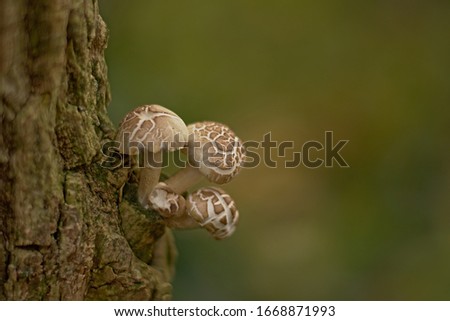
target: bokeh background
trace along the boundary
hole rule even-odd
[[[215,120],[228,124],[244,140],[260,140],[268,131],[276,141],[291,140],[297,152],[307,140],[323,141],[325,131],[333,131],[335,139],[350,140],[341,153],[351,168],[284,168],[281,161],[275,169],[264,165],[243,171],[235,180],[224,187],[236,200],[241,214],[240,225],[232,238],[217,243],[203,230],[176,232],[179,257],[174,285],[174,299],[184,300],[450,300],[450,110],[450,1],[387,0],[383,1],[247,0],[208,1],[101,0],[101,12],[110,30],[109,46],[106,52],[112,95],[109,113],[115,124],[132,108],[145,103],[158,103],[174,110],[188,123],[201,120]]]

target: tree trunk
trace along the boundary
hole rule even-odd
[[[0,299],[17,300],[131,300],[168,299],[171,295],[170,281],[175,253],[171,233],[165,233],[165,225],[157,214],[141,209],[135,201],[134,186],[127,184],[123,198],[121,191],[129,176],[130,170],[123,166],[113,170],[102,166],[105,157],[102,152],[102,146],[114,138],[115,131],[105,109],[110,99],[104,52],[107,42],[107,29],[99,14],[97,0],[0,0],[0,7],[0,189]]]

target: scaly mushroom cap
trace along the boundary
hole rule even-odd
[[[164,217],[168,218],[181,215],[185,212],[185,200],[183,196],[176,193],[168,186],[163,182],[159,182],[155,187],[152,192],[149,196],[149,207],[157,211]]]
[[[245,158],[245,150],[241,141],[229,127],[220,123],[209,121],[192,123],[188,126],[189,138],[188,148],[190,164],[195,167],[212,182],[219,184],[224,184],[230,181],[240,170],[243,165]]]
[[[239,218],[239,214],[234,201],[226,192],[219,188],[213,187],[209,187],[207,188],[202,188],[191,194],[189,196],[186,203],[187,214],[195,220],[200,226],[205,228],[216,239],[223,239],[230,236],[235,230]]]
[[[118,130],[117,139],[120,143],[119,150],[121,153],[134,155],[138,153],[138,149],[145,149],[151,152],[156,153],[162,150],[175,150],[185,146],[188,140],[188,133],[186,125],[179,116],[167,108],[157,105],[145,105],[139,107],[128,113],[121,123]]]

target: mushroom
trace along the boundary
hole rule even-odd
[[[166,220],[168,226],[172,228],[183,229],[200,227],[204,228],[217,240],[223,239],[229,237],[235,230],[239,218],[239,214],[234,201],[228,193],[221,189],[216,187],[209,187],[205,188],[201,188],[190,194],[186,200],[186,210],[183,215],[176,217],[172,217]]]
[[[154,188],[150,194],[148,199],[149,207],[159,212],[163,217],[168,218],[175,216],[176,217],[182,215],[185,211],[185,200],[183,196],[174,192],[169,186],[163,182],[159,182]]]
[[[211,182],[218,184],[224,184],[230,181],[240,170],[243,165],[245,158],[245,151],[242,142],[228,126],[217,122],[205,121],[188,125],[189,138],[188,147],[188,165],[164,182],[175,192],[180,194],[199,181],[204,176]]]
[[[146,208],[148,196],[158,182],[160,177],[163,151],[172,151],[183,147],[187,144],[188,136],[188,131],[186,126],[182,119],[176,114],[168,109],[158,105],[145,105],[139,107],[128,113],[119,126],[119,130],[117,136],[119,143],[119,150],[122,154],[135,155],[142,153],[144,158],[144,166],[141,170],[140,174],[138,190],[138,201]]]

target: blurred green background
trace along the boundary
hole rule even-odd
[[[106,52],[112,95],[109,113],[116,124],[132,108],[145,103],[158,103],[175,111],[188,123],[201,120],[215,120],[228,124],[244,140],[259,140],[270,131],[274,140],[294,140],[296,152],[308,140],[323,141],[325,131],[333,131],[335,140],[350,139],[341,153],[351,167],[308,169],[302,166],[291,169],[261,167],[244,170],[233,182],[223,187],[236,199],[241,215],[240,225],[232,238],[217,243],[202,230],[176,232],[179,255],[173,298],[180,300],[394,300],[431,300],[450,299],[450,29],[450,1],[358,1],[238,0],[218,1],[196,0],[189,1],[101,0],[101,12],[110,30],[109,46]]]

